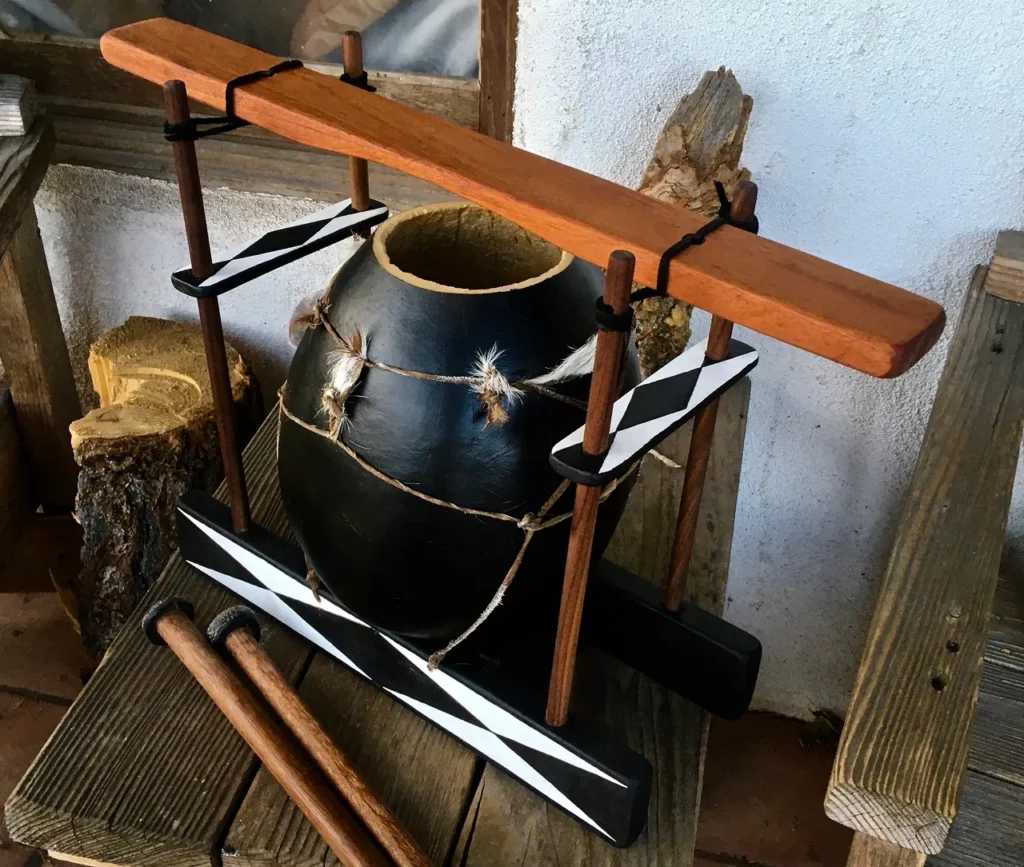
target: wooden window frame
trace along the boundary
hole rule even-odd
[[[104,63],[97,46],[83,41],[29,35],[0,41],[0,72],[21,75],[34,80],[41,104],[54,124],[56,139],[54,162],[93,167],[166,180],[175,178],[171,153],[162,136],[163,99],[159,88]],[[480,78],[459,79],[404,73],[369,71],[370,80],[380,95],[434,113],[454,123],[508,142],[512,136],[518,0],[481,0]],[[201,156],[204,184],[240,190],[333,200],[347,196],[347,170],[337,156],[300,145],[256,128],[245,128],[201,142]],[[384,167],[370,165],[370,194],[397,210],[451,197],[437,188]],[[340,65],[306,63],[310,67],[329,74],[340,74]],[[195,105],[197,114],[209,109]]]

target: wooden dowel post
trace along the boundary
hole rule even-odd
[[[368,185],[368,164],[365,159],[349,156],[350,195],[353,209],[361,211],[368,209],[370,201]],[[342,51],[344,71],[350,78],[357,79],[364,73],[361,33],[355,30],[348,30],[343,34]]]
[[[169,608],[154,620],[155,631],[186,667],[322,837],[345,867],[387,867],[390,863],[364,829],[348,811],[323,777],[298,746],[279,727],[214,650],[185,613],[177,608]]]
[[[601,490],[599,486],[577,485],[570,533],[546,712],[546,723],[551,726],[563,726],[567,720],[577,652],[577,646]],[[616,398],[624,346],[627,336],[626,332],[601,330],[598,334],[582,448],[589,455],[599,455],[607,451],[612,407]],[[617,249],[609,256],[603,299],[615,315],[622,315],[629,310],[635,260],[631,253]]]
[[[685,592],[686,578],[692,555],[698,519],[720,400],[716,397],[695,414],[670,563],[669,574],[664,597],[664,606],[671,611],[679,611]],[[721,361],[727,357],[734,322],[713,315],[705,355],[709,361]],[[756,205],[757,188],[754,183],[746,181],[739,184],[732,202],[732,219],[745,223],[753,218]]]
[[[217,297],[198,298],[198,307],[221,451],[234,528],[239,533],[248,531],[251,523],[249,502],[238,439],[236,413],[231,388],[221,316]],[[174,141],[172,147],[190,255],[191,270],[199,282],[214,272],[194,141]],[[189,121],[190,113],[184,82],[173,80],[164,84],[165,107],[168,120],[172,125]]]
[[[274,710],[309,753],[398,867],[430,867],[430,860],[401,826],[397,819],[352,766],[261,646],[254,632],[241,623],[219,640]]]

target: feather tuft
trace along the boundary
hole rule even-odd
[[[565,358],[551,370],[540,376],[527,380],[528,385],[551,385],[568,380],[590,375],[593,370],[597,339],[596,333],[581,346]]]
[[[496,366],[504,352],[495,344],[485,352],[479,352],[470,376],[476,381],[469,387],[479,395],[480,402],[487,414],[487,421],[485,427],[502,426],[510,419],[505,405],[511,408],[522,399],[523,392],[512,384]]]

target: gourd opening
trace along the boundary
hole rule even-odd
[[[574,257],[502,216],[476,205],[455,202],[419,207],[392,217],[376,230],[373,245],[377,260],[385,270],[404,281],[423,288],[443,292],[489,292],[508,291],[535,285],[565,269]]]

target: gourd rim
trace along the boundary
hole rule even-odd
[[[391,275],[411,285],[431,291],[452,294],[476,295],[515,291],[537,285],[563,272],[575,258],[572,254],[559,248],[513,222],[478,205],[462,201],[452,201],[421,206],[404,211],[391,217],[376,229],[373,239],[373,252],[380,266]],[[507,224],[509,233],[523,239],[530,239],[535,248],[555,263],[535,275],[518,281],[480,288],[462,287],[438,282],[401,267],[393,261],[387,245],[397,231],[401,232],[412,221],[421,221],[428,217],[456,211],[476,211],[488,215],[499,224]]]

